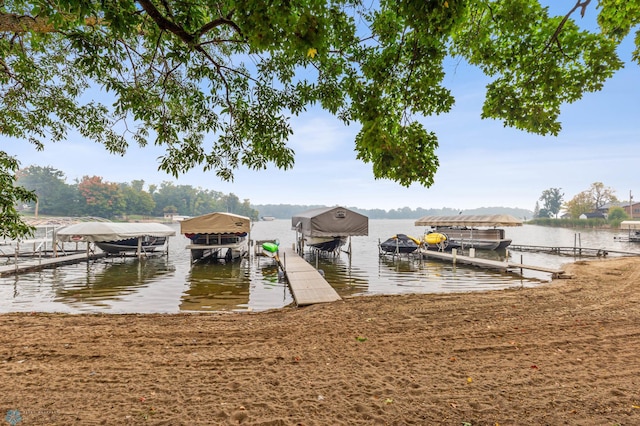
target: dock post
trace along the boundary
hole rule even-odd
[[[578,243],[580,247],[580,256],[582,256],[582,233],[581,235],[578,231]]]
[[[521,253],[520,258],[520,264],[523,265],[523,256]],[[523,269],[521,266],[520,271],[521,276],[523,276]]]
[[[452,251],[453,260],[453,264],[457,263],[456,262],[457,253],[457,249],[455,248],[453,248]]]

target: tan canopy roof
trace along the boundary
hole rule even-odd
[[[297,214],[292,217],[292,229],[297,231],[308,237],[325,237],[368,236],[368,217],[343,207],[323,207],[305,211]]]
[[[434,227],[439,226],[462,226],[473,227],[520,226],[522,225],[522,221],[510,215],[502,214],[496,215],[465,215],[443,216],[425,216],[419,219],[415,223],[416,226],[430,226]]]
[[[81,222],[67,226],[56,231],[56,239],[59,241],[87,241],[92,242],[115,241],[146,236],[159,237],[175,236],[176,231],[168,226],[160,223],[126,223],[104,222]]]
[[[634,221],[628,220],[630,221],[623,221],[619,224],[621,229],[635,230],[640,230],[640,221]]]
[[[235,233],[249,233],[251,229],[251,222],[250,218],[230,213],[216,212],[187,219],[180,222],[180,232],[183,234],[212,234]]]

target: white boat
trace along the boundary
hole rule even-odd
[[[415,222],[415,226],[426,226],[431,228],[425,231],[425,241],[430,232],[434,232],[445,235],[447,243],[446,249],[459,248],[472,248],[490,250],[504,249],[510,245],[512,240],[506,237],[503,227],[522,226],[522,221],[510,215],[456,215],[454,216],[426,216],[419,219]]]
[[[305,245],[317,250],[333,253],[339,252],[340,248],[345,245],[351,236],[368,236],[368,217],[342,207],[324,207],[305,211],[292,217],[292,229],[296,231],[296,239],[299,253],[303,251]]]
[[[232,261],[248,254],[249,250],[249,235],[251,228],[251,221],[248,217],[222,212],[216,212],[187,219],[180,222],[180,232],[190,239],[191,243],[185,247],[190,250],[192,262],[206,259]]]
[[[105,222],[82,222],[67,226],[56,231],[55,240],[66,242],[84,242],[93,243],[103,251],[110,255],[118,255],[134,253],[138,255],[167,251],[168,237],[176,235],[175,230],[161,223],[127,223]]]

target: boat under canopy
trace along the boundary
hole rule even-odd
[[[346,243],[348,238],[354,236],[368,236],[368,217],[343,207],[323,207],[305,211],[297,214],[292,217],[292,229],[299,233],[302,238],[297,238],[299,252],[303,249],[304,244],[321,251],[336,252]]]
[[[425,216],[415,221],[415,226],[428,226],[433,228],[438,233],[446,235],[447,239],[447,249],[470,247],[490,250],[503,249],[510,245],[512,240],[505,237],[505,232],[501,227],[522,226],[522,221],[510,215],[502,214],[494,215],[464,215],[442,216]]]
[[[167,237],[176,235],[176,231],[170,227],[160,223],[127,223],[105,222],[80,222],[75,224],[67,226],[56,231],[55,239],[64,242],[84,242],[93,243],[104,251],[111,254],[134,252],[139,254],[153,252],[162,249],[166,249]]]
[[[180,232],[190,239],[192,243],[185,247],[191,251],[191,257],[192,261],[208,258],[223,259],[230,261],[248,254],[248,235],[251,229],[251,221],[249,217],[223,212],[215,212],[183,220],[180,224]]]

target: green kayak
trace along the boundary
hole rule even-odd
[[[279,246],[278,244],[274,243],[267,242],[262,244],[262,248],[265,253],[266,254],[270,254],[268,253],[274,254],[278,252]]]

